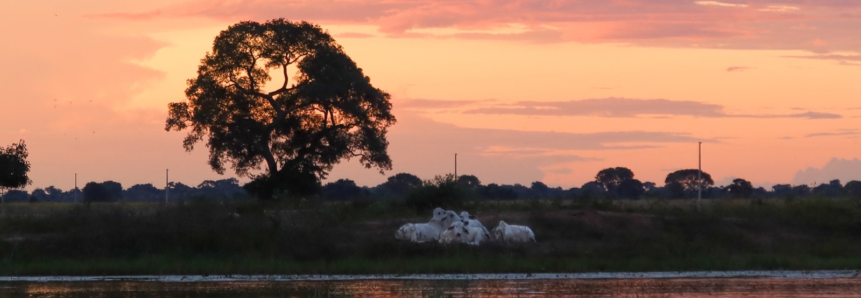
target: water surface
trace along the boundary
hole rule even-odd
[[[722,277],[691,276],[690,273],[676,273],[670,277],[628,277],[622,272],[615,277],[604,274],[574,278],[564,274],[548,275],[422,275],[435,278],[417,279],[413,276],[383,276],[377,279],[364,279],[372,276],[294,276],[290,279],[258,276],[220,277],[195,276],[164,281],[168,277],[96,277],[47,279],[36,277],[0,278],[0,297],[142,297],[177,297],[198,298],[221,297],[542,297],[546,296],[567,297],[861,297],[861,280],[847,271],[825,273],[813,271],[781,273],[770,276],[747,277],[743,275],[715,274]],[[522,278],[498,278],[502,276]],[[162,278],[158,282],[152,278]]]

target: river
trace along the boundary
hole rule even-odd
[[[741,271],[737,272],[692,272],[535,274],[399,275],[343,275],[251,276],[122,276],[100,277],[0,277],[0,297],[53,297],[57,298],[86,297],[183,297],[187,298],[242,297],[543,297],[547,296],[570,297],[861,297],[861,279],[857,271]]]

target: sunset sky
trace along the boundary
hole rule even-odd
[[[218,32],[242,20],[265,21],[274,18],[310,21],[328,30],[377,87],[391,93],[397,122],[388,135],[394,169],[384,175],[349,161],[335,167],[328,180],[348,178],[372,187],[394,173],[409,172],[426,179],[453,171],[454,153],[458,153],[458,174],[475,174],[484,183],[528,183],[541,180],[551,186],[579,187],[605,167],[625,166],[633,170],[637,179],[662,183],[668,172],[697,166],[697,142],[703,142],[703,168],[720,185],[740,176],[764,187],[777,183],[809,184],[861,178],[861,27],[861,0],[705,1],[653,0],[565,0],[302,1],[296,0],[150,1],[30,1],[0,2],[0,145],[7,146],[24,138],[30,151],[32,188],[53,185],[65,190],[72,188],[77,172],[80,186],[89,181],[115,180],[127,187],[144,182],[164,187],[164,170],[169,167],[172,180],[195,185],[206,179],[223,179],[206,165],[207,149],[202,145],[189,154],[181,146],[185,133],[164,131],[168,103],[184,100],[185,80],[194,77],[196,69]]]

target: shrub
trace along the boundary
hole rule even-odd
[[[454,175],[449,174],[444,176],[437,176],[431,180],[424,181],[422,185],[411,192],[406,198],[405,202],[406,206],[420,212],[432,209],[436,207],[451,209],[462,206],[467,196],[467,190],[460,185]]]

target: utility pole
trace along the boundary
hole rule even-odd
[[[165,204],[167,204],[169,200],[169,169],[166,169],[166,178],[165,197]]]
[[[78,192],[77,177],[77,173],[75,173],[75,193],[73,197],[74,204],[75,202],[76,204],[78,200],[78,196],[79,190]]]
[[[457,155],[459,154],[455,153],[455,164],[454,162],[455,167],[454,172],[455,179],[456,181],[458,177],[457,174]]]
[[[697,179],[698,191],[697,206],[699,206],[701,198],[702,186],[702,182],[701,175],[702,177],[701,156],[701,146],[702,142],[699,142],[698,147],[698,175]]]

